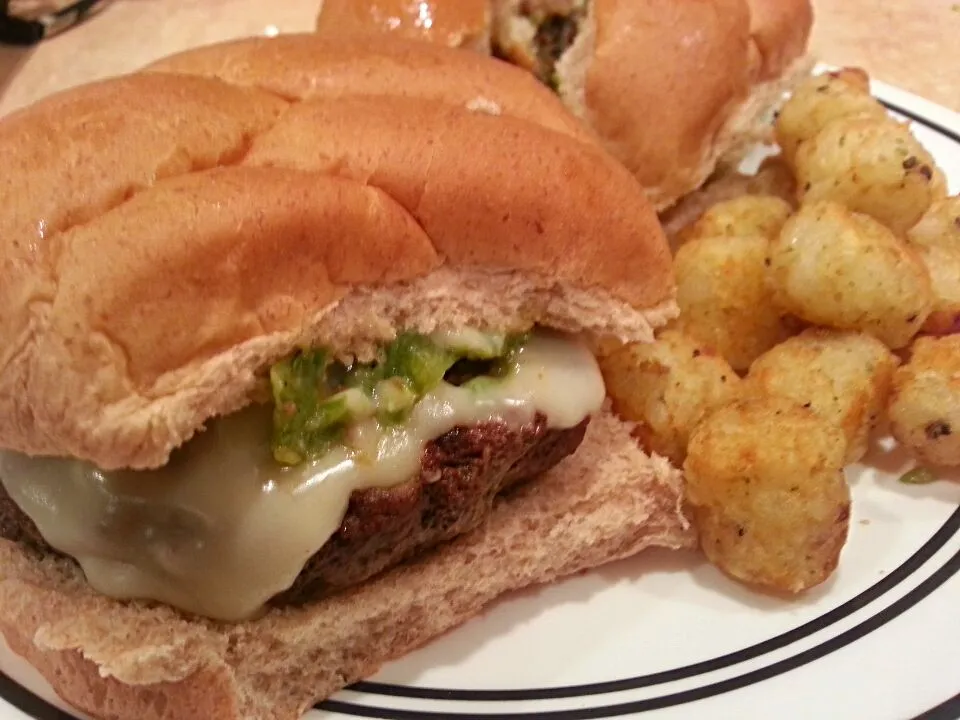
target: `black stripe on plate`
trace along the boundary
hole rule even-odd
[[[458,720],[528,720],[533,717],[554,720],[588,720],[635,714],[690,703],[747,687],[783,674],[826,656],[856,641],[893,620],[923,600],[960,570],[960,550],[943,566],[906,595],[875,615],[856,626],[816,646],[791,657],[742,675],[695,689],[644,700],[606,706],[556,711],[535,711],[531,713],[438,713],[363,706],[339,701],[329,701],[321,705],[322,709],[339,713],[386,720],[433,720],[441,718],[452,718]]]
[[[789,671],[825,656],[852,643],[894,619],[921,601],[960,570],[960,551],[943,566],[915,589],[878,614],[836,637],[793,657],[743,675],[700,688],[652,699],[604,707],[554,712],[473,714],[461,713],[441,713],[399,710],[363,706],[332,700],[322,703],[320,709],[343,714],[388,720],[432,720],[442,718],[455,718],[459,720],[527,720],[532,717],[548,718],[552,720],[586,720],[634,714],[692,702],[746,687]],[[77,720],[74,716],[64,712],[3,674],[0,674],[0,694],[7,702],[36,720]],[[952,714],[957,708],[958,699],[955,698],[915,720],[955,720]]]
[[[378,695],[436,700],[475,701],[521,701],[580,697],[633,690],[688,678],[722,669],[762,656],[805,638],[838,622],[873,602],[905,581],[941,549],[960,529],[960,508],[958,508],[926,543],[895,570],[866,590],[834,609],[792,630],[739,651],[708,660],[674,669],[641,676],[584,685],[516,690],[465,690],[393,685],[385,683],[361,682],[351,686],[351,690]]]
[[[938,706],[916,717],[912,720],[958,720],[960,717],[960,692],[957,695]]]
[[[0,673],[0,698],[35,720],[77,720],[76,717],[61,710],[41,697],[22,686],[5,674]]]
[[[938,123],[932,121],[918,114],[914,111],[901,107],[893,103],[885,101],[881,101],[883,105],[892,111],[897,113],[944,136],[960,144],[960,131],[952,129]]]

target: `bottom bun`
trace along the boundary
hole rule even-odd
[[[695,535],[681,511],[681,475],[663,459],[644,456],[630,435],[631,428],[606,410],[592,421],[580,449],[548,473],[500,500],[484,526],[419,559],[352,590],[300,608],[273,610],[259,619],[230,626],[184,616],[167,607],[112,601],[90,590],[74,563],[40,555],[13,543],[0,540],[0,628],[12,649],[34,665],[64,700],[95,717],[115,719],[294,720],[314,704],[475,616],[505,592],[543,583],[637,553],[647,546],[690,547]]]

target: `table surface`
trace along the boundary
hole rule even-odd
[[[268,32],[309,31],[319,0],[285,0],[271,3],[260,0],[117,0],[98,15],[83,24],[28,50],[0,46],[0,114],[6,113],[41,96],[72,85],[136,68],[165,54],[216,40]],[[814,0],[817,17],[811,48],[818,58],[829,63],[858,65],[867,69],[873,76],[960,112],[960,2],[956,0]]]

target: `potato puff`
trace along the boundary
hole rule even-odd
[[[960,196],[952,196],[934,201],[922,218],[907,233],[908,240],[916,245],[923,246],[935,246],[955,248],[960,248]]]
[[[744,389],[746,393],[775,395],[788,398],[813,411],[842,430],[846,441],[845,464],[855,463],[863,457],[867,449],[870,433],[887,404],[893,374],[900,360],[878,340],[863,333],[816,328],[810,328],[770,350],[755,361],[751,367]]]
[[[672,244],[679,244],[682,233],[711,207],[719,203],[749,195],[776,196],[792,207],[796,205],[796,184],[792,171],[779,156],[771,156],[764,159],[756,173],[751,175],[740,173],[737,168],[729,166],[720,167],[700,189],[685,196],[677,204],[660,215],[663,226]]]
[[[674,326],[697,341],[715,349],[738,371],[746,371],[754,359],[792,334],[791,324],[772,303],[773,293],[766,280],[766,265],[769,249],[769,239],[759,235],[735,237],[698,237],[683,245],[676,254],[674,263],[677,282],[677,300],[681,313]]]
[[[931,282],[933,297],[932,311],[924,323],[922,330],[926,333],[940,335],[948,334],[960,329],[960,274],[960,243],[956,247],[935,245],[931,246],[916,246],[916,251],[927,269]]]
[[[804,206],[786,222],[778,238],[771,243],[769,279],[777,305],[811,324],[865,332],[876,337],[893,349],[905,347],[923,325],[932,309],[934,300],[930,277],[917,252],[906,242],[869,216],[852,212],[838,203],[819,202]]]
[[[759,195],[745,195],[714,204],[694,223],[679,233],[678,239],[682,242],[686,242],[696,237],[709,237],[713,236],[728,237],[760,235],[771,239],[778,235],[784,223],[793,211],[793,207],[784,200],[775,196]]]
[[[812,77],[799,84],[779,112],[775,126],[776,139],[787,162],[793,164],[798,149],[801,144],[813,138],[830,123],[841,118],[858,117],[879,119],[887,117],[887,110],[870,94],[868,77],[863,71],[856,69],[845,69],[837,72]]]
[[[910,360],[895,372],[888,412],[894,437],[922,462],[943,466],[960,466],[960,335],[951,335],[939,338],[921,337],[914,343]]]
[[[849,529],[850,495],[842,470],[846,443],[840,428],[785,397],[759,396],[735,401],[713,412],[693,431],[685,464],[686,496],[703,549],[709,560],[730,576],[749,584],[781,592],[796,593],[823,582],[835,569]]]
[[[933,310],[923,327],[924,332],[935,334],[946,334],[956,330],[960,319],[960,196],[952,196],[935,201],[917,224],[907,232],[907,238],[916,249],[919,256],[925,265],[931,278],[934,298]]]
[[[916,224],[935,200],[941,198],[945,191],[944,177],[932,157],[912,134],[907,126],[891,118],[880,120],[873,118],[853,117],[832,121],[814,137],[799,147],[795,159],[799,198],[802,203],[830,200],[842,203],[852,210],[870,215],[895,231],[903,233]]]
[[[706,412],[735,398],[742,381],[721,357],[677,331],[667,330],[660,334],[656,342],[632,344],[600,360],[608,394],[613,400],[615,410],[626,419],[637,423],[637,436],[645,450],[667,457],[678,467],[685,458],[690,433]]]

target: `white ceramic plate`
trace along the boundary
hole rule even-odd
[[[354,716],[403,720],[536,717],[557,720],[635,716],[659,720],[686,718],[892,720],[960,718],[960,483],[955,479],[924,486],[905,486],[896,480],[910,465],[904,455],[879,442],[865,466],[849,471],[854,498],[850,538],[837,573],[828,583],[796,601],[781,601],[750,593],[727,579],[693,553],[650,552],[559,584],[510,596],[480,617],[327,702],[307,715],[308,720]],[[888,86],[876,85],[876,92],[894,111],[914,119],[915,132],[947,172],[953,193],[960,191],[960,116]],[[68,720],[77,717],[65,711],[39,676],[4,647],[0,658],[0,719]]]

